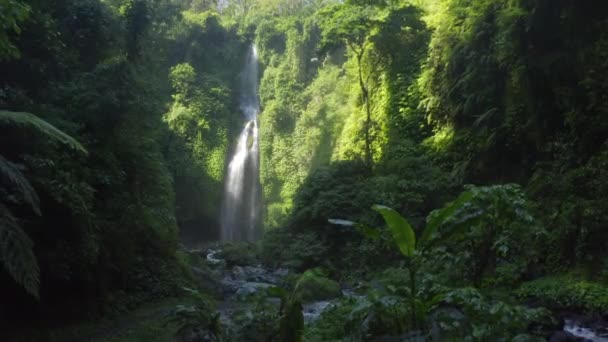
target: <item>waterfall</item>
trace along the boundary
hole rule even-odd
[[[257,116],[260,109],[258,95],[258,57],[255,45],[251,45],[247,55],[247,60],[241,75],[241,87],[240,108],[245,117],[245,125],[239,136],[236,146],[228,166],[225,182],[225,190],[221,215],[221,241],[253,241],[259,239],[261,235],[261,229],[259,220],[261,196],[259,177],[259,145]]]

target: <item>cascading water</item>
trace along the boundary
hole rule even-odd
[[[260,205],[261,199],[259,177],[259,145],[257,115],[260,109],[258,97],[258,57],[255,45],[251,45],[247,57],[247,61],[241,75],[241,90],[240,107],[246,119],[245,127],[240,133],[234,153],[230,161],[225,181],[225,191],[221,217],[221,241],[253,241],[261,237],[261,228],[259,223]]]

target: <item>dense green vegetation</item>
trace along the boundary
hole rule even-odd
[[[590,0],[362,0],[334,1],[253,0],[216,2],[199,0],[0,0],[0,301],[0,340],[63,340],[56,331],[128,315],[145,305],[185,298],[168,323],[156,316],[134,336],[113,336],[118,340],[162,340],[200,328],[223,340],[282,341],[365,341],[380,338],[447,340],[541,340],[560,328],[558,319],[564,311],[607,317],[608,311],[608,67],[608,3]],[[219,254],[227,268],[262,264],[268,268],[287,267],[291,273],[268,294],[280,298],[279,309],[267,303],[265,296],[248,298],[256,309],[235,319],[240,329],[224,328],[218,315],[212,314],[213,300],[222,300],[211,264],[181,246],[217,240],[224,178],[230,151],[243,122],[239,107],[239,75],[250,43],[257,45],[260,65],[260,179],[263,189],[264,238],[256,244],[227,243]],[[353,289],[355,296],[342,296],[315,322],[304,324],[300,306],[305,302],[336,297],[341,288]]]
[[[137,1],[60,1],[2,2],[2,13],[13,24],[2,26],[0,106],[5,110],[30,112],[45,120],[2,110],[1,130],[2,180],[2,239],[0,254],[7,273],[2,272],[2,321],[30,325],[51,326],[75,319],[120,313],[152,300],[175,295],[186,278],[175,255],[178,242],[178,226],[213,226],[220,197],[224,160],[233,117],[238,115],[231,90],[235,72],[242,62],[243,41],[220,24],[220,18],[199,4]],[[42,131],[59,141],[88,150],[88,155],[54,143],[34,130]],[[35,298],[19,289],[18,283],[23,285]]]

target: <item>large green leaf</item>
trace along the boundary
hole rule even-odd
[[[77,141],[46,121],[30,113],[24,112],[17,112],[2,110],[0,110],[0,124],[5,124],[10,125],[21,126],[34,129],[47,136],[68,145],[73,148],[86,154],[87,150]]]
[[[470,191],[466,191],[461,194],[457,199],[453,201],[443,208],[436,211],[430,215],[426,226],[419,241],[419,244],[424,244],[428,242],[436,233],[439,227],[458,210],[464,206],[468,202],[473,198],[474,194]]]
[[[380,205],[375,205],[371,208],[382,215],[392,234],[394,239],[397,244],[399,249],[404,256],[409,257],[413,256],[416,244],[415,232],[407,220],[394,210],[388,207]]]

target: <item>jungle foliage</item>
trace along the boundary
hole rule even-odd
[[[23,330],[51,329],[75,321],[123,313],[144,303],[179,294],[181,286],[189,281],[176,255],[180,235],[207,226],[203,231],[212,232],[220,200],[224,160],[234,119],[238,115],[232,91],[238,68],[242,63],[244,40],[222,24],[218,15],[210,3],[204,6],[197,1],[88,0],[18,1],[9,0],[0,2],[0,71],[0,168],[1,172],[0,279],[0,314],[3,334]]]
[[[249,11],[242,20],[254,30],[265,70],[261,81],[262,117],[262,182],[265,191],[267,235],[261,246],[266,259],[301,270],[322,266],[344,281],[377,280],[377,270],[401,265],[391,271],[405,274],[403,284],[389,282],[383,294],[368,294],[367,304],[349,300],[326,317],[331,323],[320,322],[308,331],[310,340],[349,338],[358,340],[387,335],[416,338],[405,333],[419,331],[424,337],[443,325],[443,337],[480,339],[543,336],[542,329],[532,332],[528,326],[549,327],[546,312],[517,305],[524,298],[506,294],[525,284],[520,292],[552,309],[591,310],[583,293],[593,293],[594,300],[601,304],[607,254],[602,249],[606,242],[605,169],[608,134],[604,112],[608,105],[603,95],[608,17],[605,4],[589,1],[575,5],[566,1],[489,0],[485,1],[440,0],[436,1],[349,1],[326,4],[305,3],[298,10],[280,14],[263,6]],[[369,207],[380,204],[407,218],[409,228],[392,238],[393,229],[373,230],[383,222]],[[491,320],[485,321],[484,309],[514,324],[507,333],[495,331]],[[412,237],[435,240],[419,261]],[[571,294],[549,287],[554,279],[568,273]],[[458,193],[472,195],[459,210],[447,210]],[[342,330],[336,326],[347,316],[350,320],[360,314],[360,320]],[[441,220],[433,234],[423,234],[424,226]],[[447,328],[451,323],[469,327],[455,332]],[[458,315],[474,321],[454,323]],[[438,321],[440,316],[450,317],[451,322]],[[260,25],[248,24],[254,17]]]
[[[342,298],[313,325],[304,325],[299,310],[301,297],[283,292],[281,311],[249,317],[240,336],[289,336],[293,340],[369,340],[375,338],[501,340],[543,338],[555,325],[546,309],[606,313],[608,277],[608,79],[608,2],[589,0],[354,0],[338,1],[254,0],[0,0],[0,303],[0,319],[8,335],[34,324],[43,331],[72,322],[124,313],[146,302],[181,294],[183,285],[192,286],[192,276],[178,244],[218,238],[218,223],[227,158],[243,120],[238,107],[239,75],[248,45],[255,42],[260,57],[260,179],[263,189],[264,239],[256,246],[234,243],[225,245],[222,253],[229,266],[259,263],[303,273],[298,284],[320,282],[333,289],[359,283],[359,296]],[[185,310],[180,317],[195,327],[198,313]],[[319,268],[333,280],[306,277]],[[217,316],[203,317],[215,332]]]

